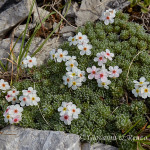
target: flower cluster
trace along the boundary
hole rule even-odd
[[[26,56],[28,57],[24,58],[24,60],[22,62],[22,67],[26,68],[29,67],[27,68],[32,68],[32,67],[37,65],[37,62],[35,57]]]
[[[111,65],[109,68],[109,69],[108,71],[105,67],[105,63],[107,62],[107,58],[108,59],[112,61],[112,57],[114,57],[114,54],[109,51],[111,50],[106,49],[106,52],[102,51],[101,53],[97,53],[96,57],[94,59],[95,62],[98,62],[98,65],[103,67],[99,68],[96,68],[96,66],[92,66],[92,68],[87,68],[87,72],[89,73],[88,77],[91,81],[91,79],[96,79],[98,84],[98,87],[103,87],[107,89],[109,89],[109,86],[107,85],[111,84],[111,81],[107,79],[109,78],[107,77],[113,78],[117,78],[122,73],[122,69],[118,69],[120,68],[117,66],[112,67]]]
[[[132,90],[132,92],[136,98],[137,97],[139,96],[145,99],[148,97],[150,97],[150,86],[148,81],[147,83],[145,77],[141,77],[139,80],[139,81],[134,80],[133,83],[134,81],[135,87],[134,85],[135,89]]]
[[[68,102],[62,102],[62,106],[58,108],[58,110],[60,113],[60,119],[62,122],[63,120],[66,125],[70,125],[72,120],[74,119],[78,119],[78,116],[81,112],[80,108],[76,108],[76,105],[71,102],[67,103]]]
[[[19,91],[18,91],[14,88],[8,91],[6,96],[5,97],[8,102],[12,102],[12,104],[14,104],[19,103],[19,102],[17,98],[17,97],[19,93]]]
[[[0,91],[1,89],[4,93],[5,91],[10,89],[10,87],[8,83],[9,82],[5,82],[2,78],[0,81]]]
[[[58,49],[57,51],[54,49],[50,51],[50,56],[51,60],[54,60],[56,62],[60,62],[64,61],[65,63],[67,72],[66,75],[63,76],[63,80],[65,85],[68,85],[68,88],[72,87],[73,91],[74,90],[78,89],[76,88],[82,85],[83,84],[81,83],[86,81],[85,75],[85,71],[81,71],[81,70],[77,68],[78,64],[77,60],[76,62],[76,57],[74,56],[70,56],[68,55],[68,51],[64,50],[64,52],[62,49]]]
[[[50,52],[50,56],[51,60],[54,60],[56,62],[60,62],[64,61],[64,63],[67,59],[68,51],[64,50],[64,52],[62,49],[58,49],[57,51],[54,49],[53,48]]]
[[[77,45],[77,46],[80,51],[80,55],[86,55],[84,54],[89,55],[91,54],[92,45],[87,43],[89,43],[89,40],[86,35],[83,35],[80,31],[78,34],[73,37],[69,37],[68,40],[70,43],[69,42],[70,47],[72,45]]]
[[[5,122],[9,122],[10,124],[17,123],[22,120],[22,113],[23,109],[24,108],[20,107],[21,106],[17,104],[15,105],[8,106],[6,110],[3,115],[4,116],[4,120]]]
[[[36,92],[38,92],[31,87],[29,87],[28,90],[24,90],[22,91],[23,95],[19,97],[20,102],[21,100],[20,105],[22,106],[26,106],[24,105],[28,106],[31,105],[29,106],[37,105],[40,100],[41,99],[37,96]]]
[[[86,81],[85,75],[85,71],[81,71],[81,70],[77,68],[78,64],[76,60],[75,61],[76,57],[74,56],[71,57],[67,57],[70,58],[66,61],[65,66],[66,64],[66,70],[68,71],[64,77],[63,75],[63,80],[65,85],[68,85],[68,88],[72,87],[73,90],[75,90],[83,84],[81,83]]]
[[[28,90],[22,90],[23,95],[19,97],[19,98],[18,100],[19,91],[18,91],[14,88],[13,88],[7,92],[7,95],[5,97],[8,102],[12,102],[13,105],[7,107],[7,110],[5,111],[3,116],[5,117],[4,120],[6,122],[8,122],[12,124],[14,123],[18,123],[22,118],[21,119],[22,114],[21,113],[23,110],[23,108],[19,106],[30,106],[37,105],[37,104],[40,100],[40,98],[36,95],[37,91],[35,90],[31,87],[29,87]],[[16,104],[17,103],[19,104]]]
[[[116,11],[112,9],[109,9],[104,12],[103,13],[103,14],[100,18],[100,20],[103,20],[105,25],[108,25],[110,23],[111,25],[114,21],[115,16],[116,12]]]

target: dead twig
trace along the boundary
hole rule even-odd
[[[126,78],[126,82],[128,80],[130,69],[132,65],[133,62],[137,56],[141,53],[145,51],[144,49],[143,51],[139,51],[133,58],[129,66]]]
[[[54,6],[57,5],[55,3],[53,4],[51,4],[50,7],[59,14],[61,18],[65,20],[67,24],[71,26],[76,29],[78,28],[74,26],[70,23],[69,22],[69,21],[65,19],[63,15],[57,10],[56,10]]]
[[[38,107],[41,115],[45,122],[49,125],[49,124],[43,115],[39,106],[38,104]]]
[[[128,96],[127,92],[125,92],[125,96],[127,104],[128,104]]]

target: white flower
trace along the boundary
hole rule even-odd
[[[110,72],[109,70],[109,77],[114,77],[112,78],[120,77],[118,76],[122,73],[122,69],[121,68],[120,70],[118,66],[113,67],[111,65],[109,68]]]
[[[111,81],[109,80],[104,81],[106,82],[102,82],[101,79],[99,79],[97,80],[98,86],[99,87],[104,87],[105,89],[109,89],[109,86],[107,86],[111,84]]]
[[[141,87],[141,97],[145,99],[148,97],[150,97],[150,84],[148,87],[146,86]]]
[[[81,79],[79,78],[74,77],[71,83],[70,84],[73,90],[75,90],[82,85],[81,83]]]
[[[11,105],[10,107],[9,114],[13,115],[11,116],[21,115],[21,114],[23,110],[22,106],[21,108],[19,104],[15,104],[17,105]]]
[[[72,71],[66,73],[66,75],[67,75],[73,78],[73,77],[78,76],[78,70],[79,72],[78,68],[72,68]]]
[[[73,45],[77,45],[76,36],[72,37],[69,37],[68,39],[69,43],[70,41],[69,46]]]
[[[7,94],[5,97],[8,102],[11,102],[13,97],[11,95]]]
[[[8,121],[11,125],[13,123],[13,119],[9,113],[7,113],[4,119],[4,120],[7,124]]]
[[[111,12],[110,13],[107,9],[106,12],[105,11],[100,19],[103,20],[105,25],[108,25],[110,23],[111,25],[114,21],[113,17],[114,19],[114,17]]]
[[[109,11],[111,16],[114,18],[116,13],[115,9],[113,9],[115,10],[111,9],[106,10]]]
[[[141,96],[141,89],[137,86],[134,87],[136,88],[132,90],[132,94],[133,93],[135,97]]]
[[[76,58],[76,56],[66,56],[66,60],[68,61],[77,59]]]
[[[110,60],[112,60],[112,57],[114,57],[114,54],[109,52],[111,51],[108,49],[106,49],[106,53],[105,51],[104,56]]]
[[[30,105],[30,101],[29,96],[20,96],[19,99],[21,101],[20,105],[22,106],[26,106],[24,105],[29,106]]]
[[[68,110],[68,105],[71,105],[73,103],[69,104],[65,102],[62,102],[62,106],[58,108],[59,113],[60,111],[60,116],[63,116]],[[71,114],[70,113],[70,115],[71,115]]]
[[[51,60],[55,60],[56,62],[56,50],[54,49],[53,48],[50,52],[50,58]]]
[[[68,75],[67,75],[63,76],[64,83],[63,81],[64,85],[67,85],[67,83],[69,88],[70,87],[72,86],[68,84],[71,84],[72,82],[72,78]]]
[[[76,60],[72,60],[72,59],[68,61],[64,64],[67,66],[66,69],[67,71],[71,71],[73,68],[77,68],[78,64]]]
[[[78,116],[81,112],[82,111],[78,108],[76,108],[76,104],[75,106],[72,102],[67,103],[69,102],[62,102],[62,105],[58,108],[58,112],[60,112],[60,119],[62,122],[63,120],[66,125],[70,125],[72,120],[74,119],[72,118],[77,119],[78,117]]]
[[[12,121],[12,123],[19,123],[20,120],[21,122],[22,118],[20,115],[18,115],[14,117]]]
[[[8,95],[14,96],[13,97],[18,95],[19,94],[19,90],[18,92],[17,90],[13,88],[13,90],[12,88],[9,92],[8,90]]]
[[[135,86],[140,86],[138,87],[144,86],[149,84],[149,82],[144,82],[146,81],[145,77],[141,77],[139,80],[139,82],[135,80],[133,81],[135,84]]]
[[[22,70],[23,68],[27,68],[28,67],[28,63],[27,58],[24,58],[21,64],[23,64],[21,66]]]
[[[81,112],[80,108],[76,108],[76,105],[74,104],[68,106],[68,112],[69,110],[72,114],[72,116],[74,119],[78,119],[78,116]]]
[[[33,57],[27,56],[25,59],[25,62],[24,61],[25,67],[26,65],[25,63],[26,61],[27,65],[27,67],[32,68],[32,67],[37,65],[37,62],[35,57]]]
[[[102,82],[106,82],[107,80],[108,74],[105,69],[103,69],[99,71],[97,75],[96,73],[95,79],[101,79]]]
[[[31,106],[36,105],[38,105],[38,103],[40,100],[39,96],[38,98],[36,94],[30,94],[29,96],[30,100],[30,104]]]
[[[0,81],[0,90],[6,91],[6,90],[10,89],[10,87],[7,81],[6,83],[2,78]]]
[[[82,70],[78,69],[78,77],[80,78],[81,82],[85,82],[86,81],[85,72],[86,71],[80,71]]]
[[[107,60],[104,56],[106,54],[103,52],[99,53],[97,53],[96,56],[98,56],[94,58],[94,61],[99,63],[97,64],[100,66],[101,66],[108,61]]]
[[[28,96],[30,94],[36,94],[36,90],[35,90],[31,87],[29,87],[28,90],[22,90],[22,92],[24,96]]]
[[[12,96],[12,103],[13,105],[17,103],[19,103],[19,101],[17,97],[18,96],[14,96],[13,98]]]
[[[21,118],[23,109],[23,108],[19,106],[21,105],[16,104],[18,105],[14,105],[8,106],[6,110],[3,115],[4,116],[4,120],[5,122],[9,122],[10,124],[17,123],[20,121],[21,121],[22,117]]]
[[[86,35],[82,35],[82,33],[80,32],[76,35],[76,39],[79,44],[88,43],[89,41]]]
[[[101,69],[94,67],[96,66],[92,66],[92,68],[87,68],[87,72],[91,74],[88,75],[89,80],[90,79],[96,78],[95,77],[100,70]]]
[[[66,112],[62,117],[61,115],[60,119],[62,122],[63,120],[66,125],[70,125],[72,120],[73,120],[72,115],[68,112]]]
[[[67,57],[68,51],[64,50],[66,51],[62,51],[62,49],[58,49],[58,50],[56,54],[57,62],[67,61],[66,60]]]
[[[88,55],[92,55],[91,54],[92,45],[88,44],[84,43],[86,44],[78,45],[78,49],[81,50],[80,53],[80,55],[86,55],[84,54]]]

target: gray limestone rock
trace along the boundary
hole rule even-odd
[[[32,4],[32,0],[22,0],[14,3],[12,3],[10,7],[6,7],[5,9],[2,8],[4,5],[0,8],[0,36],[4,36],[6,33],[20,22],[24,20],[28,15],[30,11],[30,8]],[[6,0],[6,2],[5,5],[7,2]]]
[[[77,3],[76,2],[72,2],[72,3],[66,15],[66,18],[71,17],[76,17],[76,13],[79,9],[79,7]],[[62,14],[65,15],[65,13],[67,10],[67,5],[63,10]]]
[[[2,132],[2,133],[0,137],[0,149],[3,150],[80,150],[80,139],[78,135],[72,134],[67,134],[63,132],[57,131],[50,131],[36,130],[28,128],[22,128],[14,126],[9,126],[0,131]]]
[[[37,24],[41,23],[42,20],[50,14],[50,12],[40,7],[38,7],[38,12],[37,9],[35,10],[34,15],[34,23],[36,24],[37,22]],[[48,21],[50,22],[46,22],[46,21],[42,23],[44,27],[48,28],[46,29],[50,29],[54,26],[52,26],[52,22]]]
[[[0,8],[4,5],[7,0],[0,0]]]
[[[77,18],[76,20],[76,24],[77,26],[81,26],[85,24],[88,21],[92,21],[92,22],[98,19],[98,17],[99,19],[102,13],[105,9],[106,5],[107,4],[109,0],[102,0],[100,3],[100,0],[83,0],[82,2],[79,10],[76,14]]]
[[[114,9],[118,10],[122,10],[130,4],[130,2],[126,0],[110,0],[107,5],[108,7]]]
[[[74,36],[74,34],[76,30],[76,29],[70,26],[67,26],[63,27],[59,33],[61,34],[64,39],[66,39],[71,36]]]
[[[62,42],[64,41],[63,38],[59,38],[55,37],[53,38],[48,40],[43,47],[40,52],[37,53],[35,57],[37,58],[37,62],[38,66],[42,64],[48,60],[49,56],[49,54],[50,50],[54,48],[54,49],[59,47]],[[0,41],[0,60],[5,64],[7,63],[6,58],[8,58],[10,53],[10,50],[11,38],[6,38],[8,39],[4,39]],[[37,51],[37,49],[44,41],[45,40],[41,38],[37,38],[37,37],[33,39],[31,46],[30,46],[28,55],[31,55],[36,49]],[[21,43],[22,42],[20,39],[14,48],[14,52],[13,50],[15,56],[18,57],[20,51]],[[14,41],[12,41],[13,45],[16,43],[14,42],[18,39],[14,39]]]
[[[61,38],[54,37],[54,38],[48,40],[43,47],[40,52],[38,52],[35,56],[37,59],[38,65],[40,65],[44,63],[48,60],[50,56],[49,54],[50,50],[58,48],[63,42],[64,40]],[[44,41],[44,39],[40,38],[35,38],[32,42],[32,43],[29,49],[29,55],[31,55]]]
[[[108,145],[106,145],[101,143],[97,143],[93,145],[92,145],[88,143],[84,143],[83,145],[82,143],[81,149],[84,150],[118,150],[118,148]]]
[[[26,27],[26,25],[20,25],[15,29],[14,36],[18,38],[21,34],[22,34],[22,35],[23,38],[24,32],[23,35],[22,33],[25,29]],[[29,32],[28,28],[26,34],[25,38],[28,39],[29,37]]]

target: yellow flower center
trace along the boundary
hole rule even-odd
[[[65,107],[64,106],[63,111],[66,111],[68,109]]]
[[[2,87],[5,87],[5,84],[2,84]]]
[[[54,59],[55,55],[55,54],[52,55]]]
[[[74,80],[73,85],[76,85],[76,82]]]
[[[139,89],[136,89],[136,93],[139,93]]]
[[[11,118],[10,117],[10,115],[7,115],[7,119]]]
[[[139,84],[143,84],[143,82],[139,82]]]
[[[73,73],[72,72],[72,76],[75,76],[77,74]]]
[[[16,101],[16,98],[14,96],[13,101]]]
[[[107,84],[104,82],[102,82],[103,87],[105,85]]]
[[[69,65],[72,67],[75,65],[71,64]]]
[[[88,48],[84,47],[84,51],[88,50],[86,49]]]
[[[74,37],[73,39],[72,37],[72,41],[75,41]]]
[[[36,100],[35,99],[35,97],[32,97],[32,101]]]
[[[61,59],[63,56],[63,54],[60,54]]]
[[[147,93],[148,91],[148,89],[145,89],[144,92]]]
[[[72,111],[74,114],[76,110],[74,109],[72,109]]]

